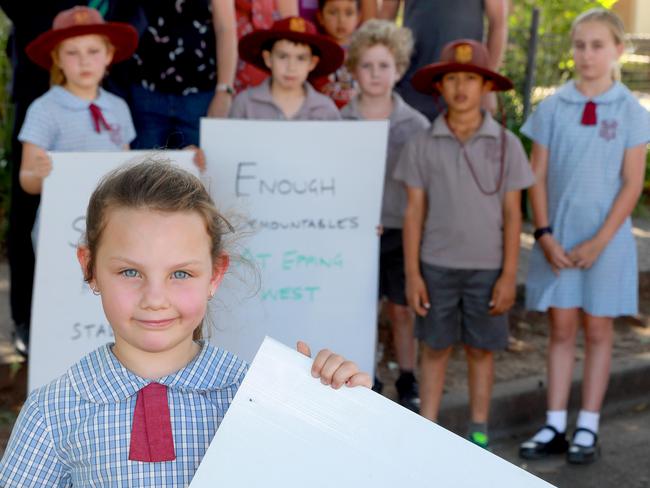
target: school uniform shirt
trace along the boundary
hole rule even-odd
[[[78,97],[61,86],[54,86],[30,105],[24,123],[18,136],[18,141],[32,143],[48,151],[120,151],[135,138],[135,131],[128,106],[124,100],[100,88],[97,98],[92,102],[99,107],[110,129],[101,126],[100,133],[96,132],[89,107],[91,102]]]
[[[231,107],[229,118],[240,119],[283,120],[292,120],[296,121],[307,120],[340,120],[340,114],[334,102],[328,97],[317,92],[307,81],[304,85],[306,95],[305,100],[297,112],[291,119],[287,119],[280,107],[275,102],[271,93],[271,78],[257,86],[247,89],[236,96]]]
[[[549,223],[553,230],[553,236],[565,250],[569,251],[581,243],[594,237],[605,221],[621,188],[623,158],[626,150],[648,142],[650,138],[650,115],[623,84],[616,82],[608,91],[590,100],[596,103],[597,125],[581,125],[582,114],[588,98],[580,93],[572,80],[562,87],[553,95],[543,100],[521,129],[523,133],[548,150],[547,197]],[[615,316],[636,314],[638,306],[636,245],[633,237],[631,219],[627,218],[590,269],[562,269],[558,276],[552,270],[538,245],[533,246],[526,285],[526,304],[529,309],[543,311],[550,307],[569,308],[579,307],[593,316]]]
[[[430,123],[426,117],[406,103],[395,91],[393,95],[393,110],[389,117],[389,130],[382,205],[381,222],[384,227],[388,228],[401,229],[403,225],[403,220],[407,202],[406,191],[402,182],[395,180],[393,176],[401,151],[406,141],[418,133],[424,131],[430,127]],[[365,120],[359,109],[359,101],[358,97],[351,100],[349,104],[340,111],[344,120]]]
[[[406,142],[393,177],[410,187],[423,189],[426,193],[428,206],[422,237],[420,260],[435,266],[458,269],[501,269],[503,257],[503,200],[506,192],[520,190],[533,184],[534,177],[521,143],[515,135],[500,126],[488,113],[484,113],[482,124],[475,134],[462,145],[449,128],[444,115],[438,116],[433,123],[432,130],[421,133]],[[498,193],[486,196],[481,189],[488,193],[495,191],[498,187],[501,162],[502,136],[505,136],[505,155],[502,181]],[[464,145],[467,157],[462,149]]]
[[[131,488],[135,487],[178,488],[189,485],[247,370],[247,365],[231,353],[204,343],[199,353],[185,368],[155,381],[168,387],[167,391],[176,460],[164,462],[141,462],[128,460],[133,415],[138,391],[151,382],[125,369],[112,352],[110,343],[86,356],[55,381],[31,393],[22,408],[0,466],[0,484],[3,488],[84,487]]]

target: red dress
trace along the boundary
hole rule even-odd
[[[275,0],[235,0],[236,11],[237,31],[238,39],[251,32],[258,29],[269,29],[278,15],[277,8]],[[238,63],[234,86],[237,93],[244,90],[249,87],[258,85],[268,77],[267,73],[239,59]]]

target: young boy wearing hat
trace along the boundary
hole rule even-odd
[[[307,79],[325,76],[337,69],[343,63],[344,53],[337,43],[317,33],[315,25],[299,17],[289,17],[275,22],[270,29],[255,31],[243,37],[239,43],[239,51],[241,59],[270,73],[270,77],[258,86],[250,88],[242,92],[234,99],[229,118],[280,120],[339,120],[340,116],[337,107],[331,99],[317,92]]]
[[[448,110],[435,119],[431,130],[417,135],[406,143],[394,176],[406,185],[408,202],[403,227],[407,300],[416,313],[416,335],[424,345],[421,358],[420,391],[422,415],[436,422],[443,390],[446,366],[454,344],[460,339],[466,350],[471,415],[468,438],[478,446],[488,447],[487,425],[494,372],[493,351],[506,348],[508,338],[507,311],[514,305],[521,222],[520,190],[532,185],[534,178],[522,146],[518,138],[494,121],[490,114],[481,110],[481,97],[491,91],[501,91],[513,88],[510,80],[490,70],[488,53],[484,45],[472,40],[457,40],[443,47],[440,61],[420,69],[412,79],[413,86],[420,92],[443,97]]]
[[[26,47],[26,53],[34,63],[50,72],[51,89],[31,104],[18,137],[23,146],[20,174],[20,184],[27,193],[40,194],[44,178],[50,173],[53,164],[45,151],[113,151],[126,149],[136,135],[126,101],[100,88],[107,68],[111,63],[128,59],[133,53],[137,45],[137,31],[127,23],[105,22],[97,10],[86,7],[75,7],[58,14],[54,19],[52,29],[40,35]]]

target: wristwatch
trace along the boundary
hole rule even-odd
[[[216,85],[215,91],[218,92],[225,92],[234,97],[235,93],[235,92],[234,88],[230,85],[226,83],[220,83]]]
[[[552,228],[549,226],[545,227],[544,227],[536,229],[533,234],[535,241],[539,240],[543,235],[548,234],[552,234]]]

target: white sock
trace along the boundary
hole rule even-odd
[[[590,412],[582,409],[579,413],[577,421],[577,428],[586,428],[598,434],[600,412]],[[587,432],[581,431],[576,434],[574,440],[573,440],[575,444],[586,447],[591,446],[595,443],[595,439],[593,435]]]
[[[566,431],[567,417],[567,410],[557,410],[553,411],[549,410],[546,416],[546,425],[552,426],[561,434]],[[548,442],[553,438],[555,434],[552,430],[544,428],[542,429],[531,439],[536,442]]]

